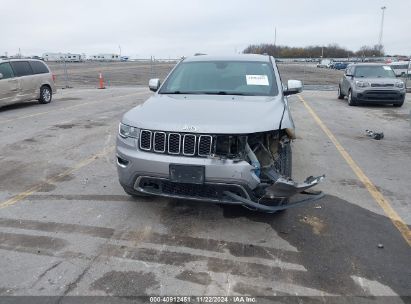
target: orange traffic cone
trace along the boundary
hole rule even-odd
[[[102,73],[100,71],[99,78],[99,89],[105,89],[104,80]]]

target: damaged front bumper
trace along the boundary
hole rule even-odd
[[[297,194],[302,194],[304,197],[290,203],[277,205],[267,205],[259,203],[261,199],[257,202],[239,196],[229,191],[223,193],[233,200],[232,204],[239,204],[254,209],[267,212],[273,212],[287,209],[295,207],[321,199],[324,195],[322,191],[316,192],[307,192],[306,190],[315,186],[325,178],[325,175],[317,177],[309,177],[302,183],[298,183],[292,180],[280,176],[272,185],[266,187],[263,197],[271,199],[279,199],[277,198],[287,199]]]
[[[304,183],[298,183],[280,176],[275,183],[266,187],[264,195],[258,199],[255,197],[254,192],[240,185],[221,183],[187,184],[181,183],[173,183],[167,178],[140,176],[137,178],[133,188],[142,193],[166,197],[191,200],[206,201],[231,205],[241,205],[253,210],[257,210],[265,212],[274,212],[295,207],[318,200],[325,195],[321,192],[307,192],[308,189],[315,186],[323,180],[326,176],[308,177]],[[287,199],[299,193],[300,198],[290,203]],[[276,205],[267,205],[266,202],[275,202]]]
[[[147,152],[137,149],[137,142],[132,139],[125,139],[118,137],[116,153],[117,157],[117,166],[120,184],[127,189],[151,195],[182,199],[205,201],[224,204],[242,205],[248,208],[268,212],[273,212],[290,208],[318,200],[324,195],[320,192],[310,193],[305,191],[315,186],[323,180],[324,176],[307,178],[303,183],[298,183],[285,176],[292,175],[278,168],[278,164],[274,161],[261,144],[254,142],[251,147],[246,145],[247,156],[233,158],[225,157],[189,157]],[[204,175],[200,183],[175,182],[171,178],[170,167],[177,166],[205,167]],[[289,201],[289,199],[298,194],[301,199]],[[288,143],[280,141],[279,148]],[[273,143],[270,152],[275,153]]]

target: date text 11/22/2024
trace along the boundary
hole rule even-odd
[[[155,296],[149,298],[150,303],[256,303],[257,301],[255,297],[243,296],[197,296],[193,297],[189,296]]]

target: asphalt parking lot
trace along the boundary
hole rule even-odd
[[[299,295],[314,296],[341,295],[372,296],[411,296],[411,204],[411,127],[410,122],[411,94],[402,108],[379,106],[349,107],[345,101],[338,100],[335,92],[308,91],[290,100],[298,137],[293,145],[294,177],[300,180],[310,175],[326,174],[327,180],[319,187],[327,194],[321,201],[278,214],[256,213],[240,207],[224,206],[158,198],[132,199],[125,194],[117,181],[114,153],[114,145],[119,120],[124,112],[145,100],[151,93],[145,88],[125,88],[60,90],[50,105],[40,105],[35,102],[0,108],[0,270],[0,295],[116,295],[121,296],[146,295]],[[385,132],[385,139],[378,141],[365,136],[366,129]],[[399,303],[408,299],[398,298]]]

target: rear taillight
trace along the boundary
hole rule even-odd
[[[53,82],[56,82],[56,76],[57,75],[53,74],[52,75]]]

